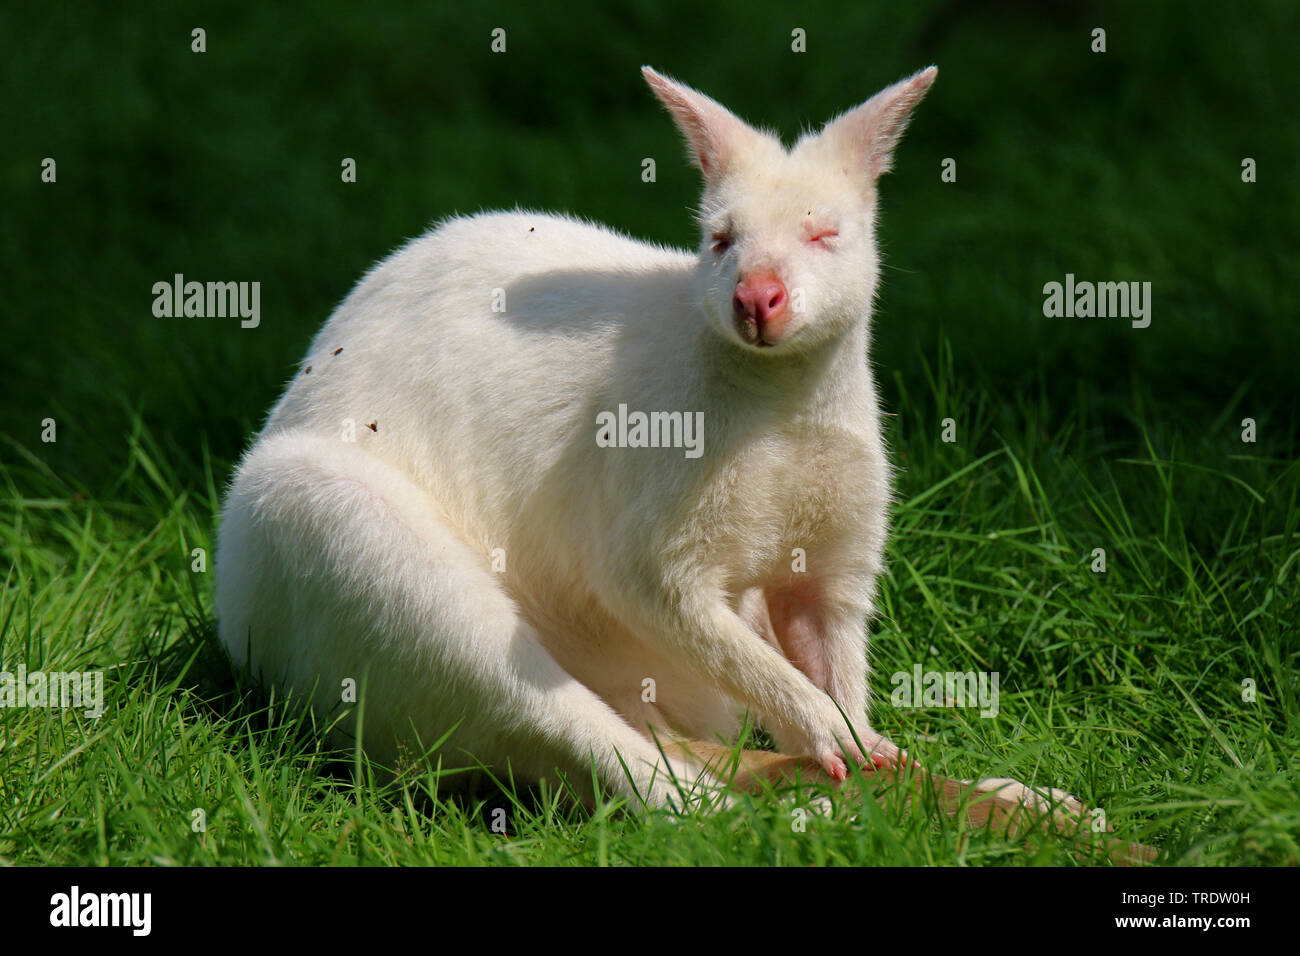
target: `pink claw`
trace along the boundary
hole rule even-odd
[[[846,764],[842,759],[837,756],[833,756],[825,763],[825,768],[829,776],[834,780],[838,782],[843,782],[847,777],[848,773]]]

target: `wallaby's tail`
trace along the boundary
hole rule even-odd
[[[909,788],[919,797],[928,786],[939,807],[950,816],[963,818],[975,828],[989,827],[1013,837],[1037,830],[1070,834],[1086,832],[1092,822],[1079,800],[1055,788],[1034,789],[1016,780],[1003,778],[972,781],[947,778],[918,767],[906,768],[864,768],[860,778],[866,786],[893,784]],[[688,755],[735,791],[758,794],[775,786],[788,786],[800,781],[826,783],[838,789],[852,785],[852,778],[841,785],[830,779],[816,760],[811,757],[735,748],[696,740],[678,740],[663,746],[668,756]],[[1143,844],[1107,837],[1106,847],[1111,861],[1121,866],[1153,862],[1157,851]]]

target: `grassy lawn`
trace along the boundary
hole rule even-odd
[[[539,8],[483,6],[464,16],[424,4],[405,17],[343,3],[326,13],[139,6],[129,11],[18,10],[7,56],[15,128],[0,154],[0,252],[7,300],[0,314],[0,671],[103,671],[106,713],[38,707],[0,709],[0,864],[1075,864],[1101,861],[1097,847],[1056,835],[1017,842],[960,827],[926,806],[904,814],[899,791],[875,799],[839,796],[795,826],[813,790],[747,798],[727,811],[687,817],[572,808],[547,789],[448,796],[435,767],[384,784],[360,753],[327,751],[309,716],[238,680],[216,643],[211,562],[219,497],[232,466],[327,314],[369,264],[446,213],[515,205],[568,210],[659,241],[690,245],[696,179],[635,69],[648,61],[790,137],[931,61],[941,70],[882,186],[881,243],[887,259],[872,344],[898,473],[890,563],[872,643],[877,728],[950,777],[1006,776],[1066,789],[1103,813],[1117,835],[1156,846],[1161,864],[1300,864],[1300,515],[1297,253],[1295,10],[1284,2],[1249,5],[929,3],[737,17],[740,9],[579,3],[559,21]],[[151,286],[179,272],[195,278],[262,281],[262,323],[153,317]],[[1044,317],[1042,285],[1070,274],[1088,280],[1152,282],[1152,323]],[[890,705],[891,675],[923,670],[998,672],[1000,711]],[[511,52],[493,59],[488,32],[505,26]],[[808,54],[787,51],[794,26],[808,30]],[[1108,28],[1108,53],[1088,50],[1093,26]],[[207,27],[208,53],[190,53],[192,27]],[[344,156],[357,157],[358,182],[339,182]],[[643,156],[657,157],[658,182],[640,182]],[[39,181],[45,156],[58,159],[57,183]],[[1241,182],[1242,157],[1258,160],[1258,182]],[[943,158],[957,158],[957,183],[939,180]],[[508,834],[493,832],[494,809],[504,809]]]

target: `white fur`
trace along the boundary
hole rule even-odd
[[[812,755],[831,771],[841,759],[862,760],[837,703],[868,750],[897,754],[868,724],[865,627],[882,563],[890,480],[867,353],[869,312],[878,272],[873,233],[875,187],[910,111],[934,78],[933,68],[894,86],[787,150],[701,95],[647,70],[647,79],[676,119],[705,175],[698,254],[643,243],[574,219],[521,211],[450,219],[370,271],[328,321],[234,477],[224,509],[217,564],[219,634],[235,660],[273,684],[311,695],[321,715],[339,713],[344,679],[360,684],[364,746],[381,762],[430,745],[456,726],[442,752],[466,752],[518,780],[536,780],[559,767],[580,790],[592,774],[610,791],[663,803],[672,796],[651,731],[701,738],[732,737],[748,708],[786,752]],[[703,455],[694,459],[673,448],[599,448],[595,416],[622,404],[632,410],[704,412]],[[737,336],[731,309],[737,281],[757,269],[772,270],[805,305],[777,346],[757,349]],[[735,241],[715,255],[711,235],[726,229]],[[813,227],[839,230],[832,241],[808,242]],[[806,552],[806,572],[792,571],[795,548]],[[656,701],[643,701],[644,679],[654,680]],[[504,292],[505,312],[493,312],[494,290]],[[355,423],[355,443],[343,440],[348,419]],[[338,727],[355,734],[355,713]]]

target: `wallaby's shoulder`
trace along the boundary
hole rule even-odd
[[[632,238],[608,226],[569,215],[516,208],[512,210],[487,211],[469,215],[457,215],[438,221],[421,237],[401,251],[443,262],[479,262],[486,271],[504,263],[529,272],[557,268],[619,268],[640,269],[671,266],[692,266],[696,258],[689,252]]]

